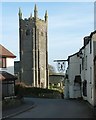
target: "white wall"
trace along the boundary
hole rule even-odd
[[[70,57],[69,60],[69,68],[68,73],[69,79],[68,77],[69,81],[69,98],[73,98],[76,97],[74,93],[74,80],[76,75],[80,75],[80,60],[78,56],[77,58],[77,54],[75,55]]]
[[[93,72],[93,49],[91,55],[90,53],[90,42],[85,46],[84,51],[84,70],[83,70],[81,75],[82,77],[82,81],[87,80],[87,95],[85,98],[85,95],[84,97],[82,93],[83,98],[87,100],[89,103],[93,104],[93,88],[94,90],[93,85],[93,75],[94,77]],[[87,62],[86,59],[86,55],[87,57]],[[86,61],[87,63],[87,68],[86,65]]]
[[[83,55],[81,56],[84,57],[84,68],[82,71],[82,58],[78,57],[77,58],[77,54],[73,54],[75,55],[69,57],[68,73],[68,77],[69,83],[68,82],[69,88],[69,98],[77,98],[75,97],[79,95],[78,94],[76,95],[74,91],[74,80],[76,75],[80,75],[80,63],[81,65],[81,76],[82,82],[83,83],[84,80],[87,80],[87,94],[86,98],[84,95],[83,97],[83,89],[82,90],[82,95],[83,99],[85,99],[91,104],[94,106],[96,105],[96,72],[95,74],[96,70],[95,71],[94,73],[94,68],[96,69],[96,66],[94,67],[94,58],[96,55],[96,33],[94,34],[93,34],[91,39],[92,43],[91,46],[92,44],[91,48],[92,46],[92,51],[90,55],[90,40],[89,43],[85,46],[79,51],[82,51]],[[87,62],[86,59],[86,55],[87,57]],[[83,85],[84,84],[82,84],[82,89],[83,87]],[[87,63],[87,68],[86,66]]]
[[[13,75],[14,75],[14,59],[12,58],[6,58],[6,68],[0,68],[0,71],[5,71]]]
[[[93,69],[95,69],[95,72],[93,76],[93,81],[94,79],[93,84],[94,89],[93,92],[93,97],[94,103],[93,103],[95,107],[96,105],[96,64],[95,65]],[[96,55],[96,33],[95,34],[94,33],[92,37],[93,45],[93,59]],[[96,60],[95,62],[96,63]]]

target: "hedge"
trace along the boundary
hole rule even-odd
[[[15,92],[17,96],[22,97],[20,96],[29,97],[37,97],[50,98],[61,98],[61,93],[59,91],[55,90],[46,89],[42,88],[30,87],[22,86],[18,84],[18,85],[15,86]]]

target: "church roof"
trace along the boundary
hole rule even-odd
[[[0,56],[7,57],[15,58],[17,57],[3,46],[0,44]]]

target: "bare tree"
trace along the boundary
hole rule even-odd
[[[48,65],[49,69],[49,75],[56,74],[55,68],[51,65]]]

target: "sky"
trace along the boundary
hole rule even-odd
[[[94,2],[7,2],[3,2],[2,5],[2,17],[1,15],[2,21],[2,25],[0,21],[0,25],[2,29],[2,35],[0,35],[1,44],[3,45],[13,53],[17,56],[15,60],[19,60],[19,23],[18,14],[19,6],[21,9],[23,14],[23,18],[28,18],[32,12],[32,16],[33,15],[35,3],[37,4],[38,10],[38,15],[40,19],[44,19],[45,12],[47,9],[48,13],[48,58],[49,64],[50,64],[56,67],[56,63],[53,62],[54,60],[59,59],[67,59],[69,55],[71,55],[77,52],[83,45],[83,38],[86,36],[90,35],[91,32],[94,31]]]

